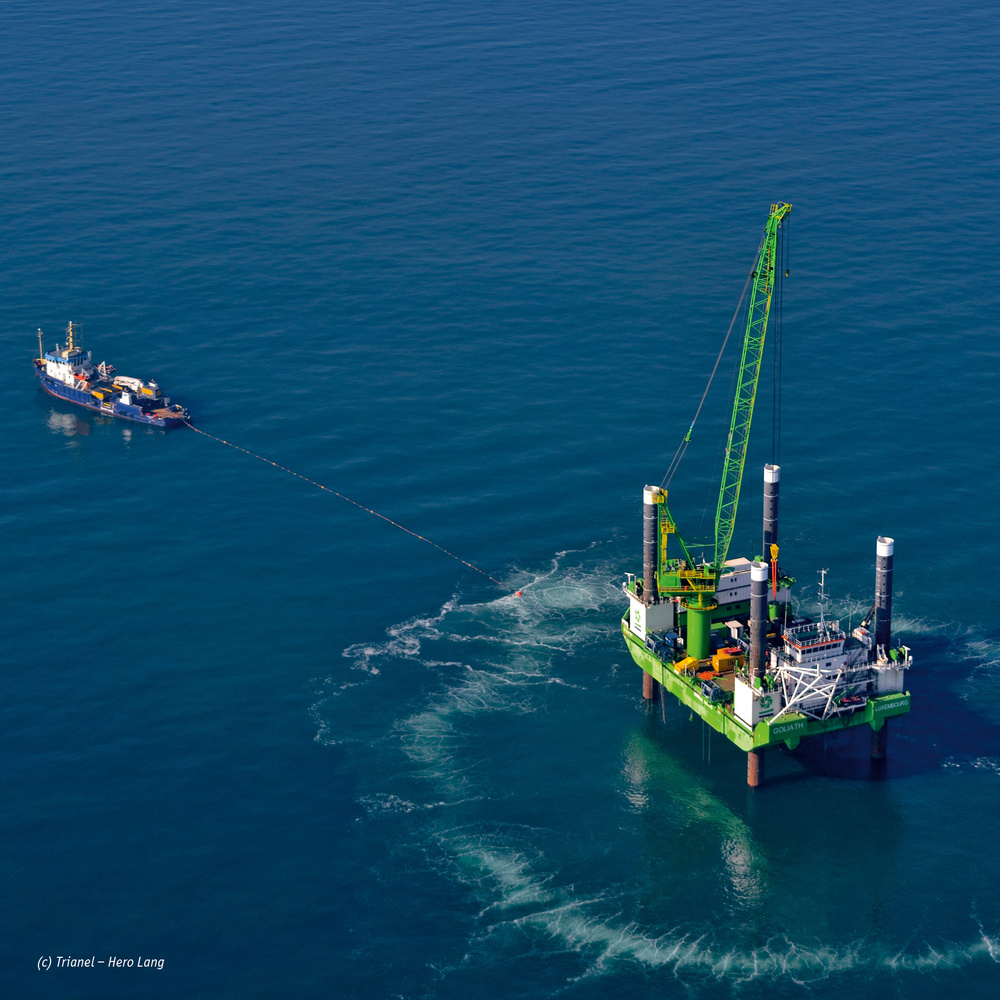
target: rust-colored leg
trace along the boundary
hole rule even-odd
[[[650,702],[658,700],[659,696],[659,683],[647,672],[643,670],[643,698]]]
[[[873,730],[871,736],[871,760],[886,760],[887,754],[888,720],[885,720],[880,730],[876,731]]]
[[[758,787],[763,783],[764,777],[764,748],[754,750],[749,750],[747,756],[747,780],[748,786],[754,788]]]

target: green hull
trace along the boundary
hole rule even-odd
[[[803,738],[840,731],[867,724],[875,731],[880,730],[888,718],[907,714],[910,709],[910,693],[906,692],[870,698],[864,706],[853,713],[840,715],[824,720],[816,720],[797,713],[787,713],[775,721],[764,720],[751,727],[735,716],[732,704],[712,702],[703,695],[697,681],[677,673],[650,650],[632,632],[625,617],[622,622],[622,632],[632,657],[639,666],[665,689],[738,747],[746,751],[782,744],[793,750]]]

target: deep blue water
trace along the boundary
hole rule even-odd
[[[998,16],[977,3],[716,4],[395,2],[190,4],[14,1],[4,6],[1,83],[3,434],[3,879],[0,981],[10,997],[368,998],[993,996],[1000,952],[995,832],[1000,821],[1000,636],[993,608],[998,370]],[[659,479],[692,417],[774,200],[793,202],[783,310],[783,434],[774,442],[768,360],[733,554],[753,554],[759,535],[758,471],[775,449],[782,465],[782,564],[800,579],[800,608],[812,611],[817,569],[827,567],[836,613],[856,621],[871,600],[875,535],[896,537],[896,631],[914,647],[914,712],[893,727],[886,781],[869,781],[865,732],[772,757],[767,787],[748,792],[744,757],[672,704],[650,714],[618,632],[621,578],[640,562],[640,488]],[[97,356],[127,374],[157,378],[203,428],[357,498],[524,591],[520,598],[338,498],[186,430],[164,433],[102,419],[44,396],[29,368],[39,326],[52,344],[72,318]],[[718,379],[670,497],[693,535],[710,525],[730,377]],[[163,958],[163,970],[36,970],[40,956]]]

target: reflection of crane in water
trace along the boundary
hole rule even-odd
[[[667,837],[665,842],[675,845],[681,832],[690,828],[691,835],[700,841],[708,830],[713,831],[708,840],[717,842],[734,897],[741,905],[752,906],[761,901],[769,886],[767,859],[747,823],[707,787],[703,779],[688,769],[682,762],[649,736],[635,731],[628,739],[624,751],[625,794],[639,811],[653,810],[656,817],[657,842],[664,842],[663,824],[676,827],[675,833]],[[690,851],[670,851],[670,863],[677,863],[686,868],[689,864]],[[664,817],[654,803],[660,803],[669,806],[669,817]]]

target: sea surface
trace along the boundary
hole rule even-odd
[[[1000,985],[1000,642],[995,595],[1000,564],[998,431],[1000,16],[981,2],[581,2],[48,0],[9,0],[0,12],[0,178],[2,465],[2,594],[0,993],[13,998],[401,998],[413,1000],[987,997]],[[771,353],[765,360],[733,556],[759,550],[761,465],[782,464],[781,559],[808,614],[825,567],[831,614],[854,626],[872,601],[875,536],[895,537],[895,633],[913,648],[913,713],[892,725],[885,780],[871,780],[866,730],[769,756],[767,786],[748,790],[743,755],[673,702],[648,708],[619,632],[622,578],[641,564],[641,489],[661,479],[694,414],[775,201],[791,202],[781,300],[780,422]],[[95,356],[128,375],[157,379],[200,428],[340,492],[455,553],[475,570],[334,495],[186,428],[168,433],[94,415],[44,395],[31,371],[39,327],[51,348],[72,319]],[[669,494],[685,535],[711,533],[738,326]],[[106,964],[57,968],[59,955]]]

